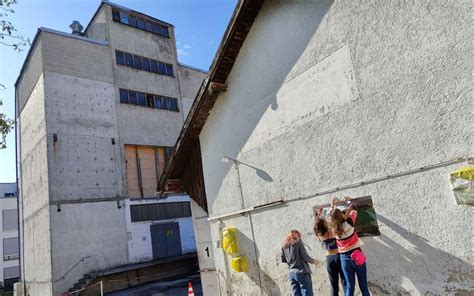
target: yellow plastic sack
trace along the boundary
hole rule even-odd
[[[223,238],[222,243],[224,252],[228,254],[235,254],[239,252],[239,250],[237,240],[237,231],[235,227],[226,227],[228,228],[224,228],[222,234]]]
[[[450,180],[457,204],[474,204],[474,166],[469,167],[465,167],[461,168],[450,174]]]
[[[230,262],[230,264],[232,268],[235,272],[247,272],[249,268],[248,256],[238,256],[238,257],[232,258]]]

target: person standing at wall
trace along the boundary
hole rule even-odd
[[[342,286],[344,291],[346,288],[346,282],[342,268],[337,244],[336,239],[332,230],[329,226],[328,222],[325,218],[321,216],[323,209],[324,208],[320,208],[317,215],[314,230],[315,235],[317,236],[326,252],[326,267],[331,285],[331,296],[339,296],[339,277],[341,280]]]
[[[289,277],[293,291],[293,296],[313,296],[313,292],[311,274],[311,270],[308,263],[319,264],[319,261],[310,257],[307,253],[304,245],[301,239],[301,233],[297,230],[291,230],[282,244],[282,251],[281,258],[283,263],[287,263],[289,268]]]
[[[355,278],[357,274],[358,284],[363,296],[369,296],[370,294],[367,283],[367,268],[365,260],[366,259],[360,247],[360,240],[355,229],[355,223],[357,215],[357,211],[355,210],[350,198],[346,196],[344,199],[349,206],[349,209],[344,213],[336,207],[337,198],[333,197],[331,200],[331,220],[332,230],[336,238],[336,241],[340,255],[342,268],[346,281],[345,296],[353,296],[355,289]]]

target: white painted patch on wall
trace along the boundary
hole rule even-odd
[[[259,139],[255,141],[250,140],[245,147],[245,150],[249,150],[254,147],[262,144],[261,139],[267,141],[292,129],[294,129],[306,123],[335,109],[358,99],[358,92],[349,47],[344,46],[309,68],[297,76],[285,81],[276,94],[276,104],[271,105],[267,108],[255,129],[249,139]]]

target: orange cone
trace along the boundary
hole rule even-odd
[[[194,296],[194,292],[192,286],[192,282],[189,282],[188,285],[188,296]]]

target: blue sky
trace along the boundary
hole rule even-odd
[[[113,2],[144,13],[170,23],[174,25],[178,48],[180,62],[203,69],[208,70],[236,4],[237,0],[136,0],[132,1],[120,0],[114,0]],[[73,20],[78,20],[85,27],[101,2],[98,0],[18,0],[18,4],[12,6],[16,13],[9,17],[22,35],[32,40],[38,27],[46,27],[66,32],[70,32],[69,26]],[[4,103],[0,110],[6,113],[10,118],[14,118],[14,84],[27,52],[27,47],[22,53],[16,53],[12,49],[0,45],[0,82],[6,86],[7,90],[0,90],[0,97]],[[15,182],[15,162],[14,131],[7,138],[7,149],[0,150],[0,182]]]

